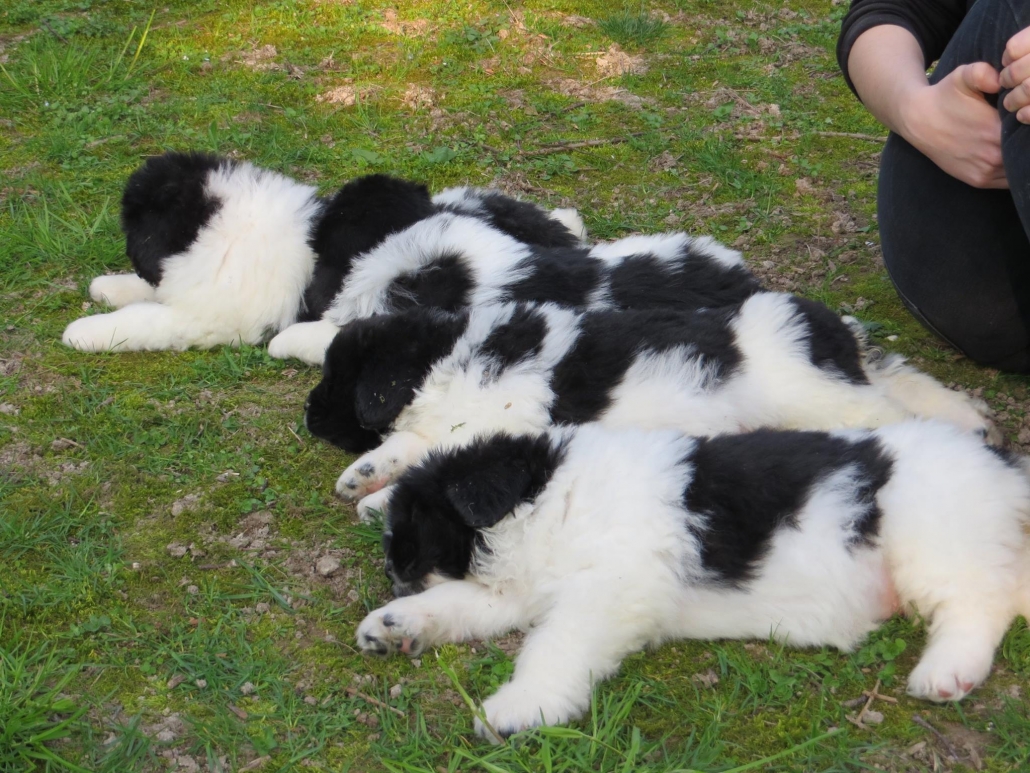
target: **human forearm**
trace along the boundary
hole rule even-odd
[[[892,25],[880,25],[867,30],[855,41],[848,59],[848,69],[858,94],[869,111],[889,129],[906,137],[910,132],[906,119],[907,107],[917,91],[928,86],[921,46],[913,34],[903,27]]]

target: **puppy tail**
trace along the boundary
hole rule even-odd
[[[577,210],[573,208],[561,208],[550,211],[548,215],[551,219],[555,220],[563,225],[584,244],[587,243],[588,237],[587,230],[583,221]]]

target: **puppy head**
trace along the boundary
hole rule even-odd
[[[383,538],[387,572],[393,581],[396,595],[405,595],[421,591],[432,574],[459,579],[471,572],[475,550],[482,547],[481,532],[496,524],[522,503],[532,501],[546,485],[561,459],[562,449],[553,445],[549,436],[515,436],[500,434],[478,439],[464,448],[431,454],[423,463],[405,473],[395,486],[387,508],[388,516]]]
[[[139,276],[154,286],[161,282],[161,260],[186,250],[192,244],[200,230],[218,210],[220,202],[205,191],[209,173],[224,165],[234,165],[231,160],[208,154],[169,152],[159,156],[151,157],[130,176],[123,193],[121,223],[126,239],[126,252]]]
[[[427,186],[379,174],[357,178],[347,183],[326,202],[312,232],[311,245],[322,261],[327,261],[344,274],[349,270],[351,260],[357,255],[374,247],[391,233],[402,230],[435,212]]]
[[[351,453],[361,453],[375,448],[401,412],[412,400],[435,362],[449,353],[466,326],[466,314],[453,314],[425,308],[417,308],[402,313],[376,316],[353,322],[341,329],[327,350],[323,366],[323,379],[309,395],[306,407],[306,425],[311,433]]]

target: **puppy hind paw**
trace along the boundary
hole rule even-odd
[[[985,663],[972,659],[964,661],[958,657],[946,660],[944,658],[931,656],[920,661],[909,677],[906,690],[911,696],[936,702],[960,701],[985,680],[990,670],[990,662]]]

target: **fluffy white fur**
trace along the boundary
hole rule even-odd
[[[89,287],[93,299],[117,306],[118,311],[81,318],[67,326],[62,339],[66,345],[83,351],[182,350],[192,347],[206,348],[222,344],[261,343],[269,333],[283,329],[295,320],[315,265],[315,255],[308,243],[310,224],[318,208],[315,189],[247,163],[222,167],[208,174],[206,191],[222,204],[188,250],[162,262],[163,275],[156,289],[137,277],[118,275],[99,277]]]
[[[745,301],[733,324],[744,360],[740,370],[721,382],[714,382],[711,368],[683,348],[638,355],[612,396],[611,404],[598,421],[609,427],[674,428],[694,436],[766,427],[825,430],[853,427],[876,427],[918,416],[944,419],[969,432],[983,431],[991,425],[985,418],[986,407],[946,388],[903,363],[892,361],[887,372],[870,367],[871,385],[856,385],[813,366],[802,343],[806,334],[789,295],[762,292]],[[573,346],[579,334],[580,312],[542,304],[548,328],[541,352],[505,370],[497,378],[484,378],[494,366],[478,349],[491,331],[511,318],[514,304],[495,304],[472,309],[468,328],[450,355],[435,366],[411,403],[403,409],[383,445],[361,456],[339,477],[335,491],[345,499],[361,499],[389,485],[400,473],[420,460],[430,448],[463,446],[478,434],[500,432],[523,434],[543,431],[551,425],[550,408],[555,398],[551,385],[554,366]],[[382,509],[382,495],[372,501],[359,503],[358,515],[365,521]]]
[[[421,647],[500,635],[515,627],[529,631],[511,681],[483,703],[484,718],[498,731],[507,732],[574,719],[588,708],[592,684],[613,674],[625,656],[644,647],[679,638],[772,638],[798,646],[832,645],[848,651],[899,605],[928,619],[929,643],[907,682],[911,695],[936,700],[959,700],[988,676],[995,648],[1015,615],[1030,613],[1030,559],[1025,531],[1030,510],[1030,488],[1024,471],[1013,469],[974,439],[942,424],[910,422],[848,437],[875,436],[893,459],[893,473],[876,498],[882,512],[879,537],[870,545],[845,545],[843,525],[855,516],[847,469],[816,484],[797,516],[797,527],[778,530],[756,577],[739,588],[706,583],[697,541],[684,525],[705,516],[685,510],[682,496],[693,470],[682,462],[696,441],[673,432],[616,431],[586,424],[570,439],[564,459],[540,495],[481,533],[486,545],[466,580],[435,579],[424,593],[396,599],[368,616],[357,630],[360,647],[374,652],[370,637],[408,655],[415,640]],[[477,719],[478,733],[491,735]]]

